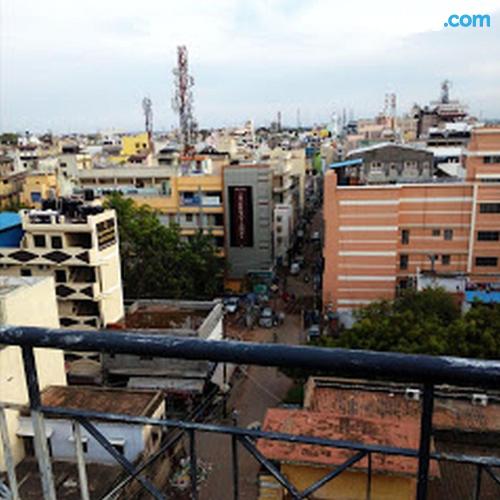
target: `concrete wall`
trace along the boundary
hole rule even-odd
[[[52,328],[59,327],[56,299],[54,289],[54,281],[50,278],[41,279],[31,278],[0,278],[0,286],[9,283],[22,283],[11,292],[0,295],[0,324],[5,325],[39,326]],[[18,347],[0,347],[0,401],[21,404],[27,404],[28,400],[21,351]],[[41,390],[50,385],[65,385],[66,381],[63,352],[58,350],[44,349],[36,349],[35,354]],[[24,458],[24,450],[22,440],[15,435],[18,427],[18,411],[6,410],[11,445],[16,463]],[[0,446],[0,471],[4,470],[3,450]]]
[[[272,214],[272,171],[268,165],[236,165],[224,167],[224,196],[226,239],[226,257],[228,265],[228,279],[243,279],[251,271],[267,271],[273,266]],[[230,239],[230,225],[229,188],[235,186],[248,186],[252,188],[253,235],[253,245],[249,247],[239,247],[231,246]]]

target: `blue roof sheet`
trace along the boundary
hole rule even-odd
[[[354,159],[352,160],[348,160],[340,162],[332,163],[329,166],[330,169],[340,168],[345,167],[357,165],[359,165],[363,163],[363,159]]]
[[[21,219],[20,215],[16,212],[9,212],[3,211],[5,212],[0,212],[0,231],[2,231],[16,226],[21,225]]]

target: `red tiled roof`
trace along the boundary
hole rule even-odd
[[[333,412],[321,412],[305,410],[270,409],[266,415],[262,430],[362,443],[396,447],[417,449],[419,442],[419,419],[413,416],[401,417],[383,417],[372,414],[369,418],[349,417],[339,415]],[[320,466],[340,465],[355,453],[350,450],[312,445],[301,445],[279,441],[259,440],[258,448],[268,459],[296,463],[304,463]],[[416,459],[398,456],[374,454],[372,458],[373,471],[378,472],[416,476],[418,464]],[[367,458],[353,465],[353,469],[367,469]],[[431,462],[431,476],[439,475],[438,465]]]

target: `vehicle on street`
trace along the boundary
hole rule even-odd
[[[266,307],[262,309],[259,320],[259,326],[265,328],[272,328],[273,326],[273,315],[274,317],[273,311],[270,307]]]
[[[307,341],[309,342],[320,339],[321,334],[320,325],[318,324],[314,324],[309,327],[309,328],[307,332]]]
[[[224,299],[224,306],[225,312],[229,313],[230,314],[234,314],[238,310],[239,304],[239,298],[234,296],[232,296]]]
[[[292,264],[290,266],[290,274],[293,275],[298,275],[300,272],[300,264],[297,262],[292,262]]]

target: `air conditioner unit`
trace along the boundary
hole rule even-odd
[[[472,395],[472,405],[475,406],[481,406],[486,407],[488,403],[488,396],[485,394],[476,393]]]
[[[405,391],[405,398],[408,400],[419,401],[421,396],[421,390],[413,388],[406,388]]]

